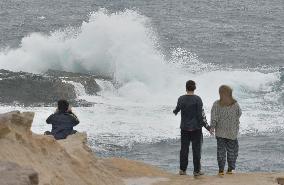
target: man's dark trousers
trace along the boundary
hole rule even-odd
[[[194,172],[200,172],[201,166],[200,162],[201,158],[201,148],[203,140],[202,129],[198,129],[198,130],[191,131],[181,130],[181,141],[180,160],[180,170],[186,171],[188,164],[188,159],[189,149],[190,141],[192,144],[193,162],[194,168]]]

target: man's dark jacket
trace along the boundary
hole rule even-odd
[[[52,130],[51,132],[55,139],[64,139],[69,135],[74,133],[73,127],[79,124],[79,121],[75,114],[74,114],[71,112],[56,112],[48,117],[46,121],[48,125],[49,124],[52,124]]]
[[[206,117],[203,109],[203,105],[202,101],[200,97],[196,95],[184,95],[179,97],[176,108],[173,112],[176,116],[179,111],[181,111],[181,121],[180,128],[183,130],[196,130],[200,129],[204,126],[207,130],[210,130],[210,126],[208,125]]]

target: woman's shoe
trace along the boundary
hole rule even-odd
[[[180,170],[179,173],[179,175],[186,175],[186,171]]]
[[[193,172],[193,174],[195,177],[199,176],[204,175],[204,172],[200,171],[198,172]]]

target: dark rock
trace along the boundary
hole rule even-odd
[[[0,162],[0,185],[37,185],[39,184],[39,180],[38,173],[31,168],[28,168],[20,167],[18,164],[10,162],[2,162],[4,161]]]
[[[0,79],[1,77],[0,86],[0,102],[9,104],[17,102],[22,103],[28,105],[39,102],[51,103],[63,98],[66,99],[76,99],[76,94],[73,85],[66,83],[62,82],[59,78],[51,78],[29,73],[21,72],[13,72],[5,70],[0,70]]]
[[[95,79],[98,78],[97,76],[89,74],[77,73],[66,72],[62,71],[53,70],[49,70],[45,73],[44,74],[51,77],[53,77],[63,79],[66,81],[71,81],[75,82],[80,83],[84,86],[86,93],[90,95],[95,95],[101,90],[100,86],[96,83]]]
[[[55,70],[50,69],[48,70],[44,73],[45,75],[59,78],[62,77],[70,77],[68,78],[77,77],[89,77],[93,75],[89,74],[79,73],[70,72]]]
[[[35,74],[24,72],[14,72],[2,69],[0,71],[0,103],[3,105],[12,105],[10,104],[21,106],[55,106],[57,101],[60,99],[66,99],[70,101],[73,106],[91,106],[94,104],[83,100],[78,100],[78,97],[76,95],[75,88],[72,82],[81,83],[84,87],[87,94],[91,95],[95,95],[101,90],[100,86],[96,82],[96,76],[91,74],[86,74],[67,72],[62,71],[50,70],[43,74]]]
[[[78,100],[70,100],[69,102],[72,106],[73,107],[91,107],[95,105],[97,103],[92,102],[89,102],[85,100],[80,99]],[[57,106],[55,105],[55,103],[53,107]]]
[[[90,76],[96,79],[103,79],[112,81],[111,80],[113,79],[113,75],[93,74],[95,73],[87,72],[85,73],[71,72],[62,71],[58,70],[50,69],[46,71],[45,74],[47,74],[51,76],[58,77],[63,77],[61,76],[68,77],[75,77]]]

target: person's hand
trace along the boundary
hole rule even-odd
[[[72,111],[72,107],[70,106],[69,105],[67,112],[71,113]]]

